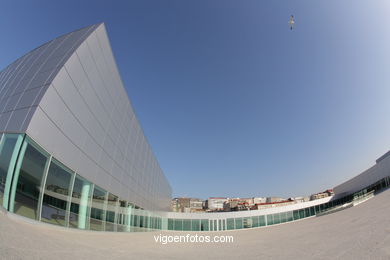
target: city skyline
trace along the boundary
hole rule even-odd
[[[22,8],[16,3],[6,3],[1,11],[0,26],[6,36],[0,47],[0,70],[32,48],[63,33],[102,21],[106,22],[121,75],[145,134],[173,190],[173,197],[198,197],[203,198],[219,196],[233,197],[274,196],[288,197],[309,195],[333,187],[372,165],[378,157],[388,151],[390,123],[383,119],[390,109],[388,103],[390,92],[386,86],[389,82],[389,52],[386,47],[389,43],[385,23],[388,18],[381,2],[366,4],[359,2],[351,5],[334,1],[314,4],[301,2],[280,4],[248,2],[244,5],[224,1],[224,7],[217,2],[206,4],[207,8],[191,3],[169,2],[145,2],[117,3],[109,7],[112,12],[106,12],[106,6],[100,1],[94,6],[79,2],[53,3],[42,1],[42,8],[31,14],[28,7],[33,3],[25,3]],[[73,15],[74,19],[53,19],[54,10],[60,8],[64,11],[59,16]],[[290,32],[288,21],[291,14],[296,18],[296,27]],[[92,8],[94,12],[85,15],[86,8]],[[366,21],[356,26],[358,19]]]

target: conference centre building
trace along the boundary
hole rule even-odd
[[[334,188],[335,196],[285,206],[258,210],[220,213],[177,213],[169,211],[172,191],[168,181],[161,169],[143,132],[124,87],[111,49],[105,26],[101,23],[72,32],[45,43],[21,57],[0,72],[0,205],[7,213],[65,227],[99,231],[138,231],[161,230],[196,231],[214,231],[250,228],[274,225],[324,214],[361,202],[390,185],[390,154],[386,154],[377,160],[374,166],[352,179]]]

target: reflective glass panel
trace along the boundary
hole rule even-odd
[[[174,226],[172,225],[174,225],[173,221],[174,223],[173,219],[170,219],[169,217],[168,222],[168,230],[174,230]]]
[[[94,188],[92,201],[92,205],[90,219],[90,228],[91,230],[104,231],[105,217],[105,208],[107,192],[99,187],[95,186]]]
[[[287,221],[293,221],[293,211],[289,211],[288,213],[287,211]]]
[[[305,218],[304,209],[300,209],[299,212],[299,217],[301,218]]]
[[[183,219],[183,231],[191,231],[191,220],[189,219]]]
[[[201,229],[199,230],[204,231],[209,231],[209,223],[208,219],[202,219],[201,222]]]
[[[278,213],[274,214],[273,215],[273,220],[274,224],[279,224],[280,222],[280,214]]]
[[[269,215],[267,215],[267,225],[273,225],[274,224],[273,219],[273,215],[271,214]]]
[[[174,222],[174,226],[175,230],[177,230],[182,231],[183,229],[183,223],[182,219],[175,219]]]
[[[309,217],[310,215],[310,208],[305,208],[305,217]]]
[[[110,193],[108,195],[107,205],[106,220],[106,226],[105,230],[108,231],[116,231],[116,227],[115,223],[116,217],[116,213],[118,206],[118,197]]]
[[[19,171],[15,174],[14,179],[17,179],[17,187],[13,186],[11,192],[10,211],[23,216],[34,219],[38,219],[38,201],[42,187],[41,186],[42,179],[48,162],[48,157],[26,140],[22,147],[23,151],[25,146],[24,156],[21,155],[22,163]],[[16,187],[16,193],[13,192]],[[14,195],[14,201],[11,200]]]
[[[10,192],[10,187],[12,180],[12,176],[14,169],[18,153],[22,142],[23,137],[22,135],[6,134],[2,136],[0,144],[0,205],[3,205],[3,207],[8,209],[8,196]],[[6,184],[7,184],[7,192],[6,201],[3,202],[4,194],[6,188]],[[7,179],[7,175],[8,176],[8,184],[7,183]],[[10,175],[9,177],[8,172]]]
[[[242,229],[243,227],[243,223],[242,218],[235,218],[235,223],[236,229]]]
[[[92,184],[88,181],[76,174],[76,176],[73,187],[71,202],[70,214],[69,219],[69,226],[74,228],[85,229],[89,229],[89,215],[90,205],[92,190]]]
[[[314,206],[310,208],[310,214],[311,216],[315,215],[315,211]]]
[[[198,219],[193,219],[192,222],[192,231],[200,231],[200,220]]]
[[[263,215],[264,216],[259,216],[259,226],[265,226],[266,224],[265,220],[265,216]]]
[[[299,210],[294,210],[293,212],[293,216],[294,220],[296,220],[300,219]]]
[[[283,223],[287,221],[286,212],[282,212],[281,214],[280,212],[280,223]]]
[[[49,169],[46,181],[42,207],[41,221],[64,226],[66,225],[65,220],[68,201],[70,192],[69,191],[72,177],[72,173],[58,162],[52,160]]]
[[[252,218],[250,217],[244,217],[246,218],[242,218],[243,222],[243,228],[251,228],[252,226]]]

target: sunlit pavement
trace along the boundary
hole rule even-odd
[[[232,258],[249,259],[390,259],[390,189],[359,205],[328,215],[270,227],[224,232],[188,232],[193,235],[231,235],[235,238],[233,243],[169,243],[165,245],[155,242],[154,236],[163,235],[187,235],[187,232],[155,232],[133,233],[112,233],[85,231],[62,228],[27,220],[7,214],[3,209],[0,213],[0,259],[7,259],[134,259],[212,259],[219,258],[228,259]]]

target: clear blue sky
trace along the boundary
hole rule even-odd
[[[372,166],[377,158],[390,148],[390,1],[248,1],[183,1],[2,1],[0,9],[0,69],[28,51],[57,36],[97,22],[105,22],[122,77],[145,133],[161,166],[172,186],[174,196],[188,196],[206,198],[210,196],[293,196],[306,195],[332,187]],[[296,18],[296,29],[290,32],[287,21],[292,13]]]

